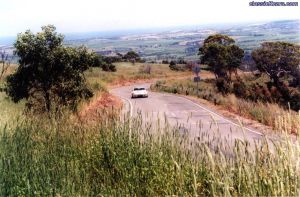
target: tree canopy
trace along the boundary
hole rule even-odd
[[[266,73],[277,87],[281,86],[282,81],[280,80],[285,76],[289,76],[293,78],[293,84],[300,87],[300,46],[291,43],[283,42],[266,42],[261,45],[261,47],[253,51],[252,54],[253,59],[259,71]]]
[[[129,61],[133,63],[137,62],[141,60],[139,55],[134,51],[130,51],[126,53],[123,57],[124,60],[125,58],[125,61]]]
[[[234,44],[236,42],[232,38],[226,35],[219,34],[215,34],[210,36],[204,40],[203,46],[199,48],[199,53],[201,62],[207,64],[211,67],[215,74],[216,78],[222,78],[230,81],[232,72],[234,72],[237,76],[237,69],[241,64],[244,55],[244,51],[241,48]]]
[[[73,48],[64,46],[63,44],[64,36],[56,32],[56,28],[52,25],[42,26],[42,31],[35,34],[28,30],[24,33],[19,34],[15,43],[14,42],[15,53],[19,58],[19,65],[15,73],[11,74],[7,79],[7,94],[16,102],[26,98],[28,107],[45,111],[49,111],[53,109],[58,109],[59,106],[66,106],[75,109],[79,100],[91,97],[93,95],[87,86],[84,74],[84,71],[88,69],[90,65],[95,64],[94,54],[90,53],[85,47]]]

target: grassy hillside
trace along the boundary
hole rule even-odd
[[[192,73],[188,71],[184,72],[178,72],[170,70],[168,64],[161,64],[141,63],[137,63],[133,64],[128,62],[122,62],[118,63],[114,63],[117,69],[117,72],[105,72],[98,68],[90,68],[85,74],[89,83],[93,87],[99,87],[105,85],[117,85],[123,84],[127,82],[142,81],[153,79],[172,78],[184,77],[185,76],[192,75]],[[150,73],[146,72],[150,67]]]

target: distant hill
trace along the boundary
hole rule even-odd
[[[199,47],[207,36],[216,33],[226,34],[233,37],[242,48],[247,51],[251,51],[253,48],[257,48],[262,42],[269,41],[286,41],[294,43],[300,43],[300,20],[284,20],[280,21],[276,21],[260,23],[228,24],[201,25],[197,26],[181,27],[154,29],[133,30],[121,31],[99,32],[73,33],[66,34],[66,38],[65,45],[76,46],[84,45],[102,54],[111,53],[125,53],[130,50],[133,50],[137,52],[144,58],[150,61],[154,61],[166,59],[173,59],[184,58],[188,60],[193,60],[198,59],[197,53]],[[9,37],[5,38],[0,38],[0,46],[3,45],[7,46],[11,45],[15,39],[14,37]]]

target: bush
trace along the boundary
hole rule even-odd
[[[158,87],[159,87],[165,84],[167,82],[164,80],[158,80],[157,82],[156,80],[155,86]]]
[[[222,78],[218,78],[216,82],[216,84],[218,91],[222,93],[223,94],[228,94],[230,90],[230,85],[226,80]]]
[[[247,92],[247,88],[244,82],[240,81],[239,82],[235,82],[233,85],[233,93],[238,97],[242,97],[246,98],[248,96]]]
[[[177,70],[177,67],[175,62],[173,61],[171,61],[169,67],[171,70]]]
[[[171,61],[169,67],[171,70],[178,71],[184,71],[185,69],[186,68],[180,65],[178,65],[173,61]]]
[[[162,60],[162,64],[169,64],[169,61],[167,60]]]
[[[298,111],[300,110],[300,90],[299,90],[295,92],[291,95],[290,104],[291,109]]]
[[[92,89],[95,91],[108,92],[107,87],[102,83],[96,82],[92,84]]]
[[[103,63],[102,66],[102,70],[105,71],[112,72],[116,72],[116,66],[113,64],[107,63]]]

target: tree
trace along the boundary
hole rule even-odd
[[[172,60],[171,62],[170,60],[169,68],[172,70],[178,71],[178,68],[176,62]]]
[[[29,30],[24,33],[19,34],[15,43],[14,42],[15,53],[19,58],[19,66],[16,71],[16,72],[7,77],[7,93],[16,103],[22,99],[26,99],[28,108],[38,109],[44,111],[49,112],[53,109],[58,110],[60,106],[66,106],[75,110],[79,100],[89,98],[94,94],[87,88],[84,71],[88,69],[90,65],[94,63],[93,55],[84,47],[74,48],[63,46],[63,42],[64,36],[55,32],[56,28],[51,25],[47,26],[43,26],[41,32],[34,34]]]
[[[126,53],[123,57],[126,61],[129,61],[133,63],[134,64],[136,62],[140,61],[140,57],[137,53],[133,51],[130,51]]]
[[[282,78],[285,76],[294,77],[294,84],[300,88],[300,46],[291,43],[283,42],[266,42],[261,45],[261,47],[253,51],[252,54],[253,59],[259,71],[267,74],[271,79],[273,84],[278,88],[282,87]]]
[[[162,60],[162,64],[169,64],[169,61],[167,60]]]
[[[99,67],[102,68],[103,71],[110,72],[116,72],[116,66],[113,64],[111,63],[115,62],[115,58],[113,57],[105,57],[94,53],[92,54],[91,55],[92,62],[91,66],[95,67]]]
[[[236,45],[229,45],[227,48],[228,55],[227,60],[227,66],[229,73],[229,78],[231,81],[231,77],[232,73],[235,73],[235,76],[239,79],[237,72],[237,70],[240,66],[243,60],[244,54],[244,50],[239,47]]]
[[[210,36],[204,40],[203,46],[199,48],[199,53],[201,62],[207,64],[211,67],[214,73],[215,73],[216,79],[220,78],[225,79],[230,82],[231,80],[231,73],[234,72],[237,76],[237,69],[240,65],[244,56],[244,52],[241,48],[234,44],[236,42],[232,38],[226,35],[216,34]]]

